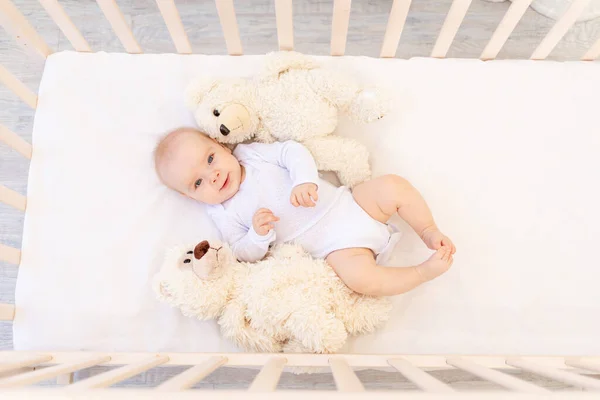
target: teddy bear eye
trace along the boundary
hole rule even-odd
[[[217,117],[221,116],[220,115],[220,112],[216,109],[213,110],[213,115]]]
[[[191,260],[190,259],[186,259],[185,258],[184,263],[186,263],[186,264],[191,262]]]

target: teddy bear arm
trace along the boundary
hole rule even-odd
[[[371,178],[371,171],[369,163],[369,155],[365,146],[353,139],[331,135],[324,137],[311,139],[303,142],[313,156],[320,171],[332,171],[336,173],[341,184],[350,188]]]
[[[329,102],[346,113],[350,108],[361,89],[355,81],[346,75],[340,72],[327,69],[320,69],[311,71],[310,82],[313,89],[317,93],[323,97]]]
[[[298,340],[301,346],[312,353],[333,353],[339,350],[344,344],[348,336],[343,323],[331,313],[326,312],[324,308],[315,305],[301,308],[294,311],[288,318],[285,323],[285,327],[291,334],[294,338]]]
[[[256,329],[251,326],[250,322],[246,317],[247,306],[238,299],[234,299],[227,304],[219,320],[219,325],[224,336],[233,342],[238,346],[248,351],[261,352],[281,352],[281,344],[271,337]]]
[[[272,52],[266,55],[265,62],[261,75],[262,79],[271,79],[291,69],[311,69],[318,68],[319,64],[311,57],[294,51],[280,51],[278,52]]]
[[[257,130],[255,134],[255,137],[256,141],[263,143],[274,143],[276,140],[270,132],[261,124],[261,125]]]

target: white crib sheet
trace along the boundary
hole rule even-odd
[[[348,57],[326,61],[349,67],[366,80],[381,82],[395,92],[396,107],[387,118],[368,126],[355,126],[344,119],[337,131],[362,140],[371,151],[374,174],[397,173],[411,180],[427,199],[442,229],[455,240],[458,250],[454,268],[443,277],[397,299],[391,322],[379,333],[350,341],[347,351],[365,353],[453,353],[600,354],[600,290],[600,264],[596,251],[600,236],[600,131],[598,123],[598,94],[600,90],[600,64],[535,62],[413,59],[408,61]],[[234,351],[233,345],[220,338],[216,324],[183,317],[180,312],[156,301],[149,286],[166,246],[183,241],[215,237],[218,233],[200,206],[160,186],[152,168],[151,153],[158,137],[169,129],[194,123],[190,112],[184,107],[182,92],[187,82],[198,74],[247,75],[259,70],[262,56],[239,57],[158,55],[82,54],[68,52],[49,56],[42,81],[33,135],[34,152],[30,172],[22,260],[17,283],[14,343],[17,350]],[[397,265],[419,262],[430,253],[404,225],[406,236],[396,252]]]

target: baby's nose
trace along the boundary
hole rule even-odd
[[[216,171],[213,176],[212,183],[216,183],[217,182],[219,177],[220,177],[220,172],[218,171]]]

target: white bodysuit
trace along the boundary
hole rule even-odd
[[[209,213],[218,227],[225,242],[229,243],[235,256],[242,261],[253,262],[263,259],[272,243],[294,242],[303,246],[313,257],[323,258],[335,250],[358,247],[371,249],[378,258],[378,263],[383,263],[399,239],[399,233],[369,216],[355,201],[348,187],[337,187],[319,177],[315,162],[308,150],[298,142],[287,141],[269,144],[255,143],[237,145],[233,154],[244,167],[246,175],[237,193],[230,199],[221,204],[207,206]],[[318,200],[315,207],[294,207],[290,201],[292,188],[303,183],[315,183],[318,187]],[[254,214],[261,208],[270,209],[280,220],[274,223],[274,229],[263,237],[254,232],[252,221]]]

